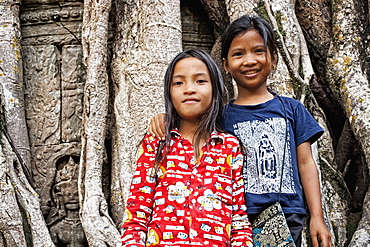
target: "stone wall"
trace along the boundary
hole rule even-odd
[[[181,1],[181,10],[182,32],[183,46],[183,50],[192,49],[200,49],[210,53],[214,44],[215,40],[213,32],[213,28],[211,23],[207,16],[207,14],[204,10],[200,2],[196,0]]]

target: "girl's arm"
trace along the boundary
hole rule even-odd
[[[331,236],[325,224],[323,215],[322,210],[321,195],[318,172],[316,166],[315,162],[312,156],[311,147],[310,141],[306,141],[301,144],[297,147],[298,167],[301,180],[303,188],[309,209],[310,215],[310,223],[309,228],[312,241],[313,247],[319,247],[319,241],[322,247],[332,247]]]
[[[161,140],[165,140],[165,115],[164,113],[160,113],[156,115],[151,119],[148,131],[152,135],[159,138]]]
[[[246,210],[246,204],[244,194],[244,184],[242,176],[243,158],[243,154],[238,151],[237,153],[233,153],[232,169],[233,183],[232,207],[233,209],[231,233],[231,246],[246,246],[251,247],[253,246],[252,233],[252,228],[247,215]]]
[[[158,141],[152,136],[147,134],[143,140],[138,155],[137,166],[131,184],[129,196],[127,200],[125,213],[124,216],[124,221],[122,225],[122,234],[121,238],[122,242],[122,246],[145,246],[147,235],[146,236],[151,213],[153,209],[153,202],[155,185],[155,181],[151,177],[151,168],[153,167],[156,151]]]

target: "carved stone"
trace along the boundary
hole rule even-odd
[[[62,127],[61,125],[62,142],[80,141],[81,129],[81,118],[83,109],[82,108],[83,93],[85,77],[85,72],[82,60],[82,53],[80,45],[66,45],[62,47],[62,52],[61,63],[62,61],[61,70],[62,93],[61,106],[61,119]]]
[[[55,245],[79,247],[80,246],[87,246],[86,238],[83,229],[79,216],[79,204],[77,187],[78,171],[78,164],[79,162],[78,157],[68,156],[63,156],[57,162],[56,167],[57,171],[56,173],[55,182],[52,187],[51,193],[52,197],[52,207],[47,218],[47,223],[50,227],[50,234]]]
[[[35,190],[39,194],[41,209],[47,223],[53,241],[56,246],[68,246],[73,247],[88,246],[79,216],[79,207],[77,190],[78,166],[81,147],[80,141],[81,135],[82,103],[85,78],[85,69],[82,62],[82,51],[80,42],[82,19],[83,4],[79,2],[61,2],[57,6],[55,1],[34,1],[25,1],[21,13],[23,66],[24,70],[25,98],[25,105],[32,157],[32,171],[36,186]],[[51,4],[49,5],[30,5],[37,3]]]
[[[23,6],[20,16],[20,19],[22,27],[22,45],[33,45],[54,44],[61,45],[73,43],[79,43],[81,39],[80,37],[82,25],[83,4],[79,2],[59,2],[59,5]]]
[[[59,66],[60,62],[60,55],[57,47],[50,45],[42,45],[38,46],[27,46],[23,47],[24,61],[25,98],[26,106],[26,116],[29,127],[30,146],[36,145],[57,144],[60,142],[60,104],[61,100],[60,75],[60,70]]]
[[[181,12],[182,34],[182,40],[183,50],[192,49],[200,49],[210,53],[214,44],[215,40],[212,24],[208,18],[207,15],[199,1],[192,0],[188,1],[181,1]]]

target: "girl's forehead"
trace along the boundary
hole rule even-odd
[[[202,61],[199,59],[195,57],[186,57],[181,59],[176,63],[176,67],[179,63],[203,63],[204,65],[203,61]]]
[[[250,39],[253,38],[257,38],[262,40],[263,42],[263,38],[259,31],[256,29],[253,28],[248,30],[244,32],[243,32],[236,36],[237,37],[245,37]]]
[[[236,36],[235,37],[233,40],[230,45],[230,49],[228,50],[231,50],[240,46],[243,47],[266,46],[263,38],[259,33],[257,30],[253,29],[246,32],[244,32]]]
[[[174,71],[173,76],[174,76],[178,73],[183,73],[187,74],[194,73],[197,71],[205,71],[203,72],[209,74],[208,69],[205,63],[199,59],[194,57],[188,57],[182,59],[177,62],[174,68]]]

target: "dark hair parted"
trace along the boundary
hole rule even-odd
[[[271,55],[272,56],[276,55],[277,59],[277,51],[276,40],[274,32],[272,28],[268,22],[262,18],[258,16],[252,16],[244,15],[230,23],[222,37],[221,57],[227,61],[227,56],[232,42],[236,36],[242,35],[251,30],[256,30],[261,36]]]
[[[171,140],[171,130],[180,127],[180,118],[173,105],[170,92],[173,79],[174,68],[179,61],[186,58],[197,58],[205,64],[209,72],[212,86],[212,101],[210,108],[202,117],[194,135],[195,136],[194,145],[195,155],[198,156],[199,144],[201,139],[203,138],[207,141],[213,131],[222,131],[221,122],[224,106],[227,101],[227,93],[226,88],[223,82],[222,75],[218,67],[214,61],[206,52],[199,50],[189,50],[179,53],[170,63],[166,71],[164,79],[164,93],[166,120],[166,132],[165,130],[166,139],[159,147],[157,153],[156,162],[159,163],[166,154],[169,149]],[[162,150],[164,151],[162,155]]]

